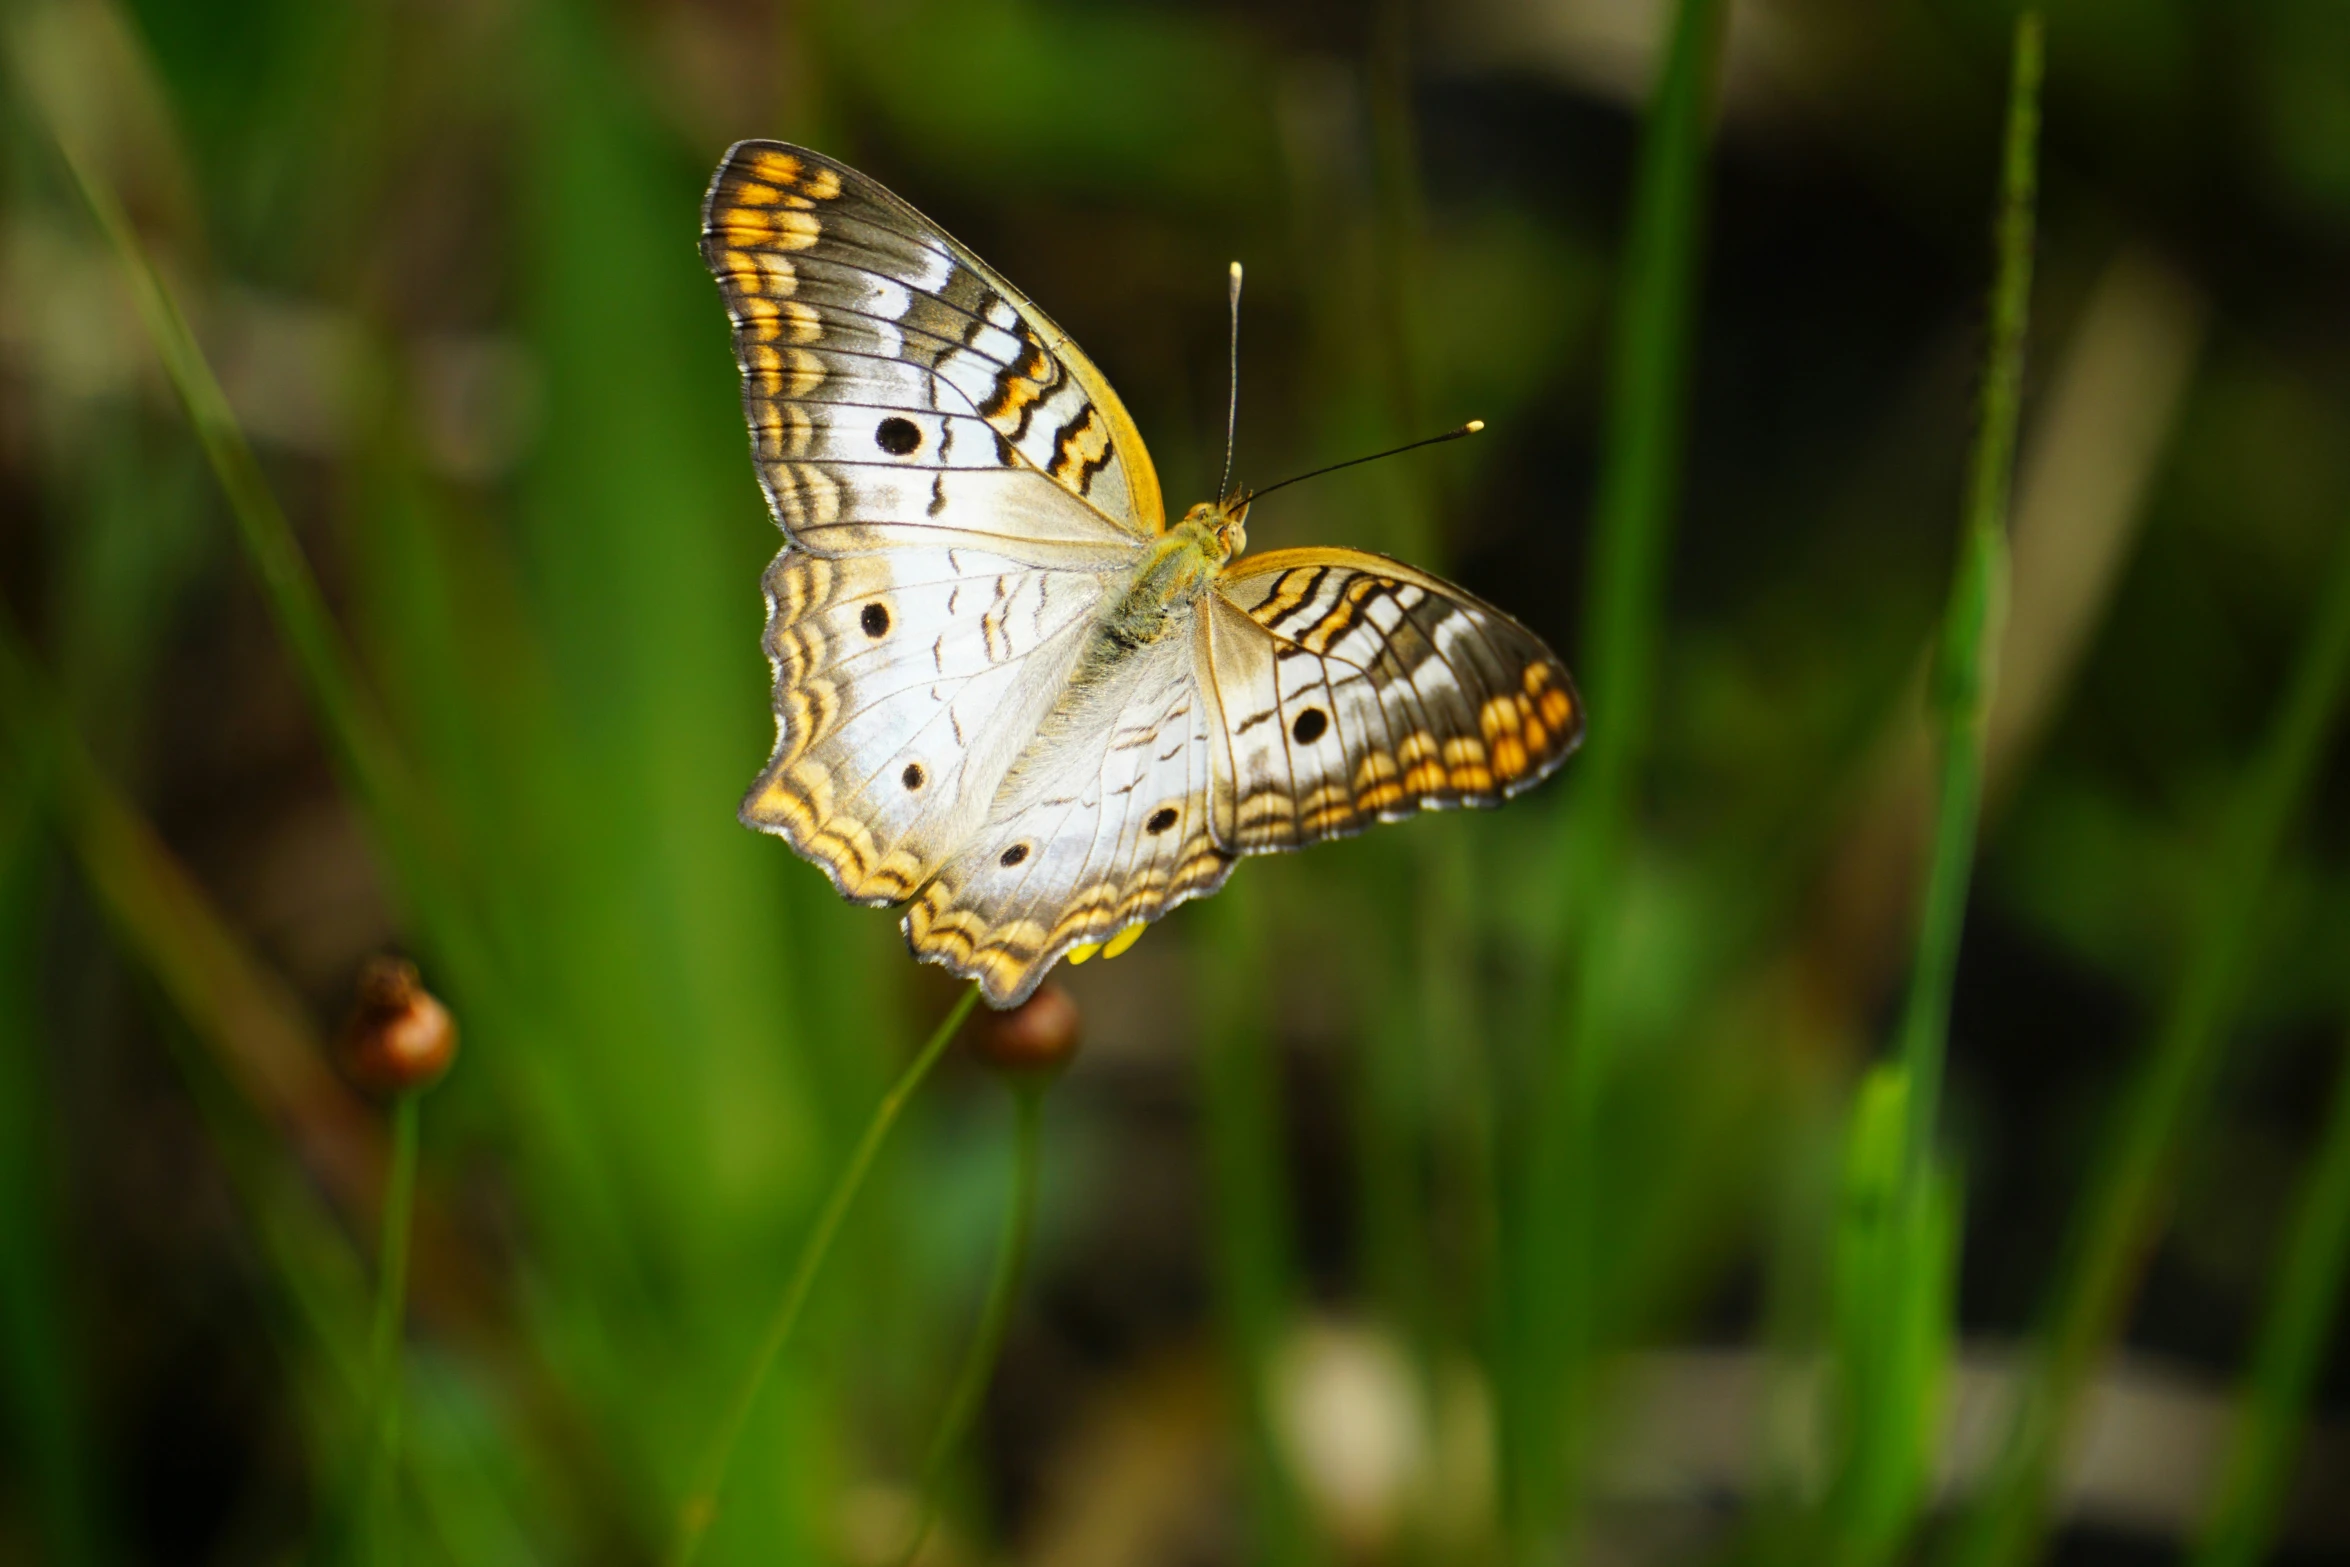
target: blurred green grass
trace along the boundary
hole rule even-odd
[[[1649,8],[1645,45],[1576,32],[1574,6],[1253,13],[1027,4],[245,7],[21,0],[9,8],[1,470],[9,490],[0,823],[0,1281],[7,1391],[0,1559],[325,1557],[369,1431],[366,1331],[383,1132],[321,1064],[360,955],[405,946],[464,1021],[465,1055],[428,1107],[396,1505],[410,1559],[640,1559],[657,1554],[831,1177],[888,1080],[952,994],[732,809],[770,738],[755,583],[776,542],[748,475],[721,316],[691,243],[707,166],[735,135],[796,134],[863,162],[972,241],[1088,342],[1141,415],[1171,492],[1205,491],[1220,453],[1222,264],[1250,265],[1241,461],[1261,477],[1480,415],[1484,440],[1290,493],[1253,523],[1260,545],[1343,539],[1453,570],[1581,656],[1595,730],[1571,778],[1489,818],[1433,820],[1269,864],[1074,983],[1097,1037],[1050,1117],[1040,1265],[932,1560],[1806,1560],[1919,1555],[1988,1469],[1977,1550],[2088,1554],[2059,1436],[2116,1342],[2194,1361],[2215,1398],[2249,1367],[2261,1412],[2214,1498],[2213,1551],[2343,1527],[2285,1507],[2299,1409],[2340,1407],[2324,1367],[2343,1236],[2339,1142],[2295,1088],[2338,1067],[2341,804],[2334,721],[2350,396],[2324,333],[2350,218],[2344,88],[2321,72],[2324,6],[2063,8],[2051,19],[2051,159],[2015,527],[2018,581],[1997,698],[2055,715],[2045,731],[1983,738],[1986,872],[1927,938],[1956,957],[1947,1096],[1884,1072],[1935,797],[1922,678],[1958,515],[2010,11],[1982,4],[1803,9],[1774,58],[1703,0]],[[981,1298],[1012,1128],[952,1072],[914,1106],[751,1427],[706,1560],[888,1560]],[[2183,395],[2097,377],[2096,314],[2193,341],[2178,298],[2129,289],[2114,255],[2152,245],[2214,301],[2212,348]],[[1658,1366],[1717,1367],[1672,1432],[1744,1455],[1645,1534],[1625,1459],[1654,1434]],[[2049,1345],[2003,1459],[1927,1416],[2046,1300]],[[2225,1226],[2286,1205],[2307,1158],[2309,1193],[2271,1297],[2264,1249],[2216,1275],[2157,1200],[2183,1186]],[[194,329],[126,292],[52,139],[64,135]],[[152,1344],[180,1339],[256,1372],[225,1415]],[[2215,1128],[2277,1150],[2267,1188],[2207,1160]],[[2101,535],[2057,458],[2077,449],[2118,499]],[[211,1442],[241,1463],[158,1479],[153,1448]],[[1839,1470],[1822,1385],[1872,1461]],[[1921,1175],[1938,1099],[1950,1165]],[[2036,572],[2090,581],[2038,608]]]

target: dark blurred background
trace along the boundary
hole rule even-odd
[[[372,953],[415,957],[465,1039],[424,1113],[418,1231],[399,1439],[400,1554],[411,1561],[653,1560],[818,1204],[873,1103],[956,989],[734,805],[772,740],[758,576],[777,540],[748,465],[724,315],[695,250],[702,187],[724,146],[747,135],[800,140],[856,164],[927,212],[1026,290],[1115,382],[1151,443],[1173,509],[1206,496],[1222,455],[1225,263],[1246,265],[1238,471],[1260,483],[1481,417],[1476,439],[1287,490],[1251,517],[1251,544],[1346,543],[1406,555],[1586,650],[1594,491],[1607,457],[1633,177],[1673,6],[1663,0],[1045,4],[1045,0],[11,0],[0,109],[0,1562],[250,1562],[348,1555],[386,1131],[327,1045]],[[1585,831],[1569,776],[1493,815],[1433,818],[1254,863],[1116,960],[1065,972],[1087,1043],[1050,1095],[1038,1249],[1003,1360],[925,1560],[939,1564],[1832,1561],[1837,1537],[1840,1358],[1876,1307],[1842,1270],[1866,1160],[1868,1065],[1886,1053],[1907,970],[1930,799],[1926,665],[1948,589],[1983,350],[2011,10],[1986,0],[1740,0],[1729,6],[1698,208],[1704,221],[1654,704],[1627,839],[1599,908],[1567,897]],[[1959,1559],[2029,1339],[2196,970],[2294,669],[2323,655],[2325,587],[2350,520],[2350,10],[2332,0],[2064,0],[2050,8],[2036,284],[1985,820],[1964,930],[1943,1124],[1958,1229],[1915,1375],[1934,1458],[1898,1559]],[[2340,1226],[2323,1202],[2350,998],[2350,788],[2326,717],[2168,1145],[2159,1223],[2099,1338],[2037,1549],[2085,1565],[2188,1558],[2222,1489],[2235,1420],[2280,1300],[2314,1316],[2312,1428],[2271,1460],[2282,1503],[2268,1560],[2321,1562],[2350,1551],[2350,1373],[2331,1356]],[[886,1153],[776,1385],[757,1408],[706,1560],[888,1563],[978,1300],[1011,1174],[1011,1105],[997,1083],[953,1057]],[[275,617],[62,140],[119,194],[355,648],[364,696],[420,787],[370,799]],[[1526,1173],[1572,993],[1606,1032],[1577,1169],[1573,1393],[1521,1353],[1548,1240]]]

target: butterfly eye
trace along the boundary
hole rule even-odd
[[[999,858],[999,864],[1005,868],[1015,867],[1024,861],[1029,853],[1029,846],[1024,843],[1016,843],[1003,851]]]
[[[890,628],[891,617],[886,605],[872,602],[865,607],[860,617],[861,628],[869,637],[877,639],[885,635]]]
[[[1320,708],[1308,708],[1299,714],[1292,727],[1293,738],[1299,745],[1310,745],[1319,739],[1327,729],[1328,719]]]
[[[1162,807],[1151,815],[1146,824],[1146,832],[1154,836],[1162,834],[1174,825],[1178,818],[1178,813],[1174,807]]]
[[[925,782],[925,772],[919,763],[909,763],[903,771],[901,778],[904,788],[910,792],[919,790]]]
[[[875,434],[876,444],[883,450],[893,455],[904,456],[917,449],[922,439],[921,431],[913,422],[902,417],[893,416],[880,421]]]

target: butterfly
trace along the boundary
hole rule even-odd
[[[1248,493],[1196,505],[1170,528],[1152,460],[1119,397],[1063,330],[981,259],[880,184],[821,154],[779,142],[744,141],[727,152],[706,194],[701,245],[731,319],[756,472],[786,543],[763,577],[778,741],[740,811],[747,825],[781,836],[857,903],[906,906],[902,928],[914,954],[974,980],[997,1007],[1025,1000],[1056,960],[1122,951],[1151,920],[1222,885],[1240,856],[1296,848],[1429,808],[1493,805],[1547,777],[1580,742],[1584,714],[1566,668],[1530,630],[1457,588],[1400,562],[1349,548],[1302,548],[1245,556]]]

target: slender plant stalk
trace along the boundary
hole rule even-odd
[[[1932,680],[1941,758],[1937,819],[1898,1051],[1907,1076],[1907,1161],[1911,1186],[1922,1183],[1929,1169],[1945,1064],[1951,995],[1975,852],[1983,779],[1983,752],[2008,588],[2009,552],[2007,533],[2032,281],[2043,28],[2037,9],[2026,9],[2015,24],[1985,368],[1958,561]]]
[[[1907,1153],[1909,1082],[1906,1069],[1896,1062],[1877,1065],[1860,1084],[1848,1134],[1842,1204],[1832,1250],[1832,1283],[1836,1464],[1823,1515],[1823,1544],[1809,1555],[1842,1567],[1868,1567],[1893,1559],[1915,1522],[1931,1471],[1930,1454],[1951,1335],[1957,1230],[1956,1183],[1937,1165],[1919,1182]]]
[[[911,1567],[935,1524],[949,1465],[968,1433],[999,1360],[1033,1235],[1041,1158],[1041,1107],[1047,1082],[1025,1081],[1014,1084],[1017,1117],[1014,1180],[1009,1209],[999,1238],[979,1323],[956,1378],[925,1462],[921,1509],[913,1535],[898,1559],[899,1567]]]
[[[2350,672],[2350,532],[2341,541],[2284,701],[2232,802],[2193,942],[2162,1024],[2079,1209],[2046,1322],[2026,1374],[2009,1438],[1982,1505],[1958,1547],[1966,1567],[2010,1567],[2029,1559],[2044,1528],[2050,1492],[2080,1394],[2123,1318],[2141,1268],[2156,1239],[2178,1149],[2204,1107],[2260,924],[2261,903],[2281,848],[2336,724]]]
[[[978,1000],[978,986],[968,988],[880,1101],[804,1242],[785,1291],[697,1473],[695,1485],[681,1508],[666,1561],[678,1567],[692,1561],[716,1515],[735,1450],[776,1363],[790,1339],[848,1211],[862,1187],[881,1148],[908,1104]]]
[[[1227,890],[1203,910],[1217,981],[1203,991],[1201,1067],[1208,1161],[1214,1199],[1217,1280],[1224,1338],[1240,1415],[1259,1561],[1282,1567],[1314,1562],[1323,1554],[1278,1433],[1269,1384],[1282,1333],[1297,1307],[1294,1220],[1287,1206],[1280,1160],[1280,1082],[1267,1019],[1270,989],[1260,911],[1261,884],[1248,881]]]
[[[33,1554],[69,1567],[100,1559],[101,1539],[92,1494],[79,1336],[67,1310],[56,1224],[60,1187],[49,1056],[43,1045],[39,982],[51,854],[40,820],[51,809],[49,768],[9,734],[6,719],[0,719],[0,1416],[8,1419],[27,1501]]]
[[[379,813],[386,809],[412,811],[415,799],[389,728],[357,677],[355,660],[335,624],[291,527],[182,312],[142,245],[112,188],[72,144],[60,137],[59,149],[76,185],[123,270],[139,314],[224,493],[301,678],[349,777]]]
[[[1852,1175],[1871,1200],[1852,1200],[1840,1225],[1838,1367],[1844,1414],[1839,1471],[1828,1510],[1834,1560],[1865,1565],[1890,1558],[1912,1526],[1928,1475],[1947,1337],[1955,1228],[1933,1155],[1952,993],[1977,841],[1986,738],[2009,573],[2007,530],[2032,280],[2042,29],[2038,11],[2026,8],[2014,29],[1984,376],[1954,577],[1934,663],[1931,695],[1941,764],[1934,831],[1895,1066],[1871,1080],[1863,1099],[1889,1108],[1876,1162],[1857,1154]]]
[[[487,995],[482,955],[495,951],[487,929],[459,891],[453,868],[463,861],[359,672],[358,661],[338,628],[290,524],[181,310],[110,185],[60,128],[51,127],[60,156],[124,273],[143,323],[226,499],[344,785],[363,808],[409,908],[430,931],[436,951],[466,991]]]
[[[400,1439],[401,1407],[401,1344],[405,1318],[418,1149],[421,1091],[401,1092],[393,1102],[391,1154],[383,1205],[376,1298],[370,1336],[372,1418],[368,1422],[369,1453],[360,1509],[364,1560],[389,1563],[399,1560],[399,1523],[393,1482]]]
[[[2313,1384],[2322,1367],[2350,1272],[2350,1050],[2346,1048],[2315,1167],[2308,1178],[2254,1355],[2249,1390],[2193,1567],[2251,1567],[2266,1556],[2292,1476]]]
[[[1610,369],[1601,477],[1596,504],[1583,678],[1592,717],[1571,818],[1577,852],[1562,892],[1579,939],[1563,976],[1559,1038],[1530,1138],[1505,1389],[1507,1509],[1518,1554],[1536,1555],[1572,1495],[1575,1460],[1566,1440],[1579,1421],[1596,1330],[1595,1218],[1591,1139],[1610,1054],[1595,1002],[1612,927],[1605,915],[1622,868],[1655,678],[1662,592],[1684,446],[1693,303],[1701,244],[1704,171],[1726,6],[1722,0],[1680,0],[1644,131],[1626,247],[1617,272],[1623,288]]]

